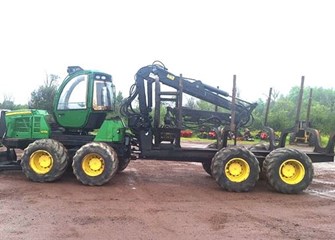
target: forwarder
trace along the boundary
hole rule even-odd
[[[174,75],[160,62],[154,63],[139,69],[135,76],[135,82],[130,89],[130,95],[121,106],[121,114],[128,119],[127,128],[118,114],[114,112],[115,106],[115,89],[111,75],[101,72],[84,70],[78,66],[68,67],[68,75],[59,88],[54,100],[54,110],[51,114],[43,110],[33,109],[1,113],[0,124],[1,143],[7,148],[0,154],[0,169],[21,169],[30,180],[40,182],[50,182],[61,178],[70,163],[77,179],[85,185],[102,185],[108,182],[117,172],[125,169],[131,159],[147,159],[198,162],[202,163],[203,167],[216,181],[225,190],[239,192],[249,191],[255,186],[262,168],[271,186],[277,191],[285,193],[298,193],[307,188],[313,177],[313,162],[332,162],[334,157],[334,136],[330,137],[329,146],[320,153],[304,153],[297,150],[285,148],[285,140],[278,145],[273,144],[274,140],[269,127],[270,148],[263,149],[228,146],[227,139],[230,132],[246,126],[252,121],[252,112],[257,105],[236,98],[233,90],[232,96],[226,92],[203,83],[197,80]],[[181,146],[180,131],[186,127],[204,126],[204,123],[221,130],[216,132],[218,138],[214,148],[185,148]],[[187,94],[218,106],[221,111],[202,111],[182,107],[183,94]],[[15,149],[23,149],[23,157],[17,158]]]

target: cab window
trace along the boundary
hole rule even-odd
[[[69,81],[65,87],[64,87],[59,100],[57,108],[58,110],[73,109],[85,109],[87,106],[86,102],[87,96],[88,76],[86,75],[80,75],[76,77],[75,77]]]
[[[112,82],[100,80],[95,80],[94,84],[93,103],[93,109],[96,110],[112,110],[114,102],[114,87],[112,83]]]

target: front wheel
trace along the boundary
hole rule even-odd
[[[119,161],[118,168],[118,172],[121,172],[126,169],[130,162],[130,157],[125,157],[127,158],[120,158]]]
[[[267,181],[272,188],[279,192],[284,193],[298,193],[306,189],[309,185],[313,179],[314,171],[311,159],[304,153],[294,149],[283,148],[279,148],[269,153],[266,157],[263,164],[263,170],[266,176]]]
[[[59,142],[55,140],[51,139],[41,139],[33,142],[25,149],[21,160],[21,164],[22,170],[28,179],[37,182],[50,182],[54,181],[58,179],[63,175],[66,170],[68,163],[68,154],[66,148]]]
[[[246,192],[251,190],[255,186],[258,179],[260,170],[258,161],[254,154],[250,151],[244,147],[231,147],[222,149],[216,153],[212,160],[212,175],[218,184],[224,189],[234,192]]]
[[[72,166],[74,175],[76,176],[79,181],[86,185],[92,185],[90,186],[98,185],[102,185],[106,183],[114,176],[117,171],[118,165],[118,158],[116,153],[112,147],[105,143],[96,142],[92,142],[87,144],[83,146],[78,150],[73,158]]]

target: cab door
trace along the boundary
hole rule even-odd
[[[89,115],[88,102],[89,74],[81,74],[67,80],[64,85],[61,86],[58,101],[56,104],[55,115],[56,120],[61,127],[70,128],[82,128],[86,123]]]

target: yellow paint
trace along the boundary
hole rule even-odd
[[[175,76],[174,76],[171,74],[167,74],[167,78],[171,80],[175,80]]]
[[[295,159],[288,159],[281,164],[279,170],[279,175],[282,181],[283,181],[288,184],[292,185],[300,183],[303,179],[305,175],[305,169],[302,163]]]
[[[85,174],[86,174],[91,177],[98,176],[103,173],[105,165],[104,159],[99,155],[94,153],[92,153],[85,156],[82,162],[82,168]]]
[[[29,161],[29,164],[33,171],[38,174],[46,174],[52,169],[53,165],[53,158],[49,152],[42,150],[38,150],[31,154]]]
[[[225,174],[228,179],[233,182],[242,182],[246,180],[249,177],[250,173],[250,167],[248,163],[244,159],[240,158],[232,158],[232,159],[228,161],[224,168]]]
[[[24,115],[31,114],[31,111],[21,111],[19,112],[6,112],[6,116],[19,115]]]

